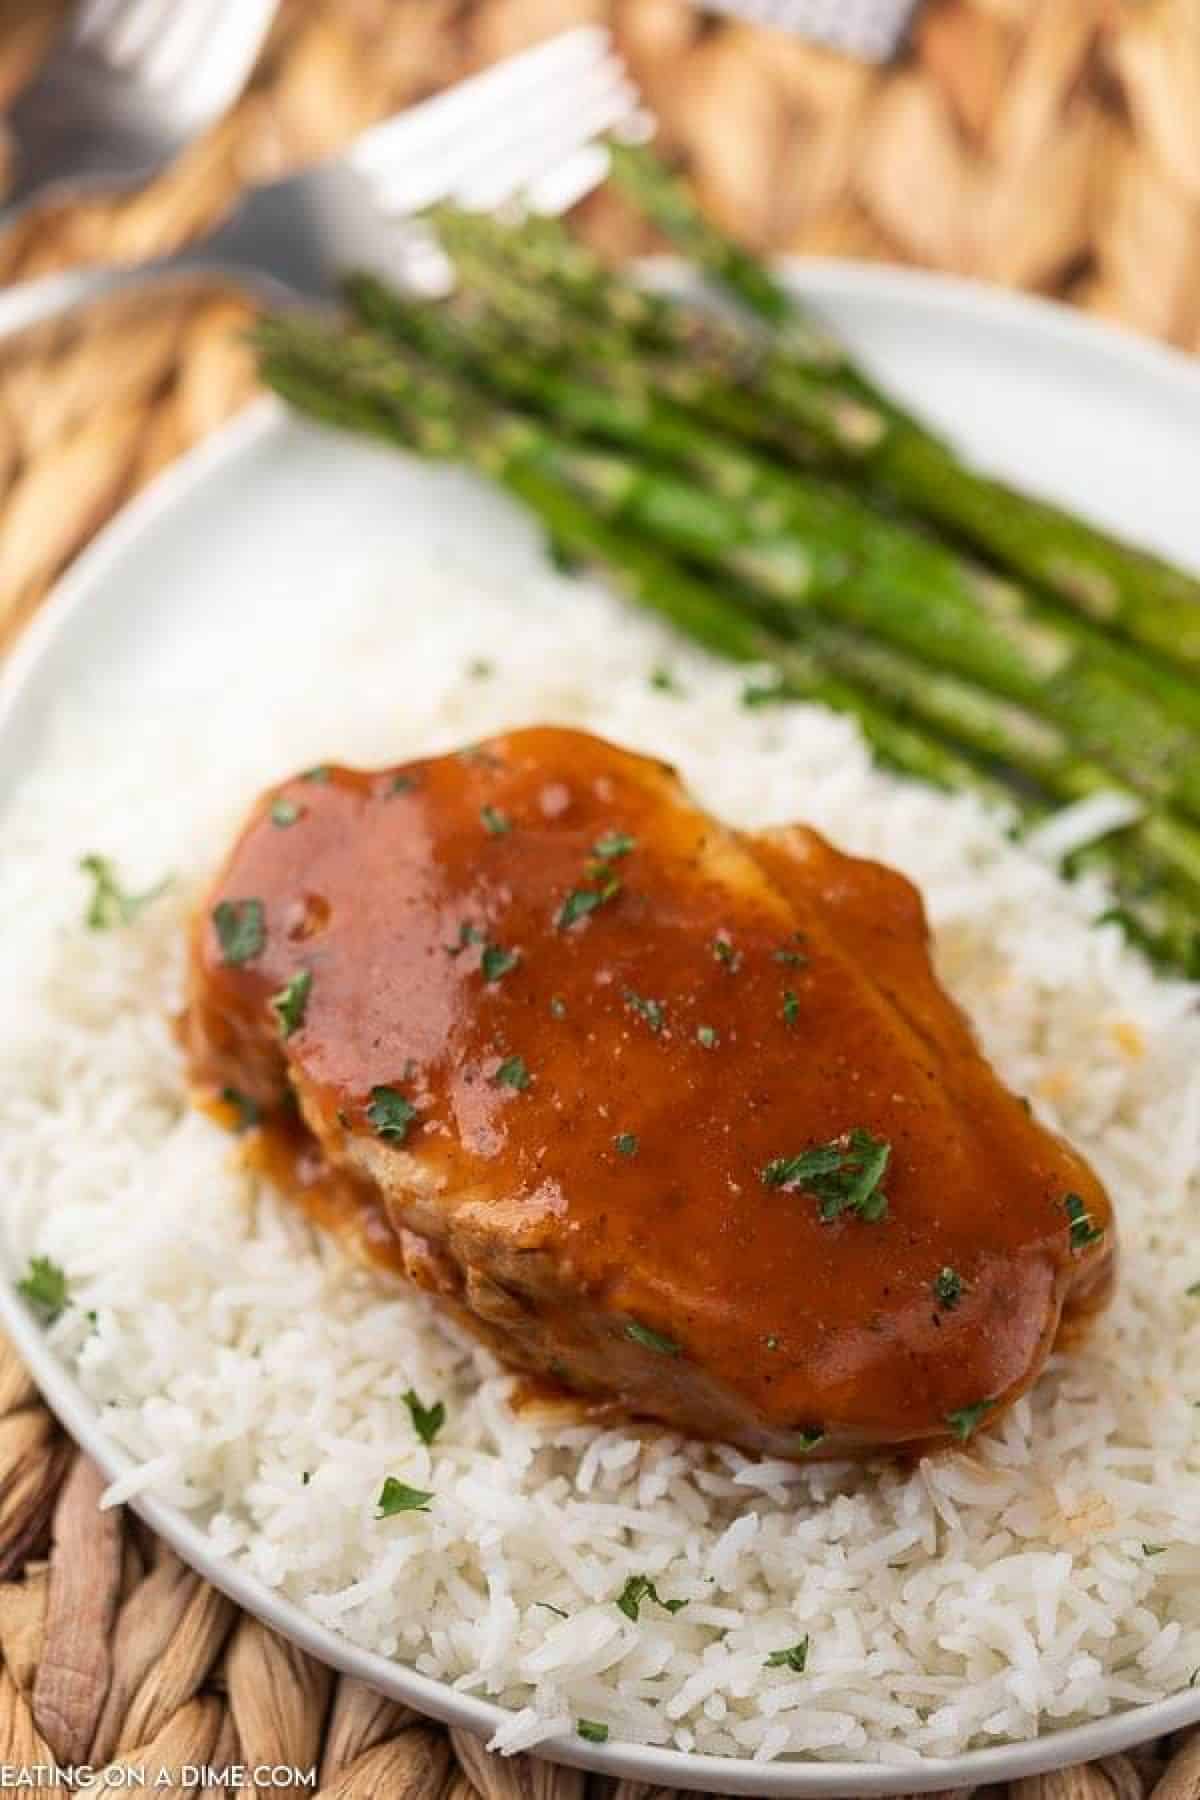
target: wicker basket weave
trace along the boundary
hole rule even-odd
[[[914,262],[1044,291],[1188,348],[1200,350],[1200,0],[937,0],[923,11],[908,61],[883,72],[745,25],[705,20],[682,0],[286,0],[252,86],[237,109],[144,195],[33,216],[0,241],[0,281],[104,255],[166,250],[215,217],[240,187],[332,149],[365,124],[550,31],[583,18],[609,20],[672,145],[686,153],[707,207],[761,248]],[[503,1762],[311,1662],[209,1588],[129,1514],[97,1512],[98,1475],[57,1429],[12,1350],[0,1343],[0,1767],[89,1762],[157,1772],[205,1763],[316,1766],[322,1795],[411,1799],[583,1800],[584,1792],[636,1800],[649,1791],[585,1778],[524,1756]],[[254,380],[236,329],[248,315],[240,297],[208,291],[96,310],[18,342],[0,362],[0,645],[11,640],[66,562],[137,488],[246,402]],[[1200,1731],[1128,1756],[1012,1784],[1014,1800],[1200,1800]],[[61,6],[0,0],[0,107],[35,65]],[[595,243],[618,257],[651,247],[639,224],[602,196],[588,204],[585,226]]]

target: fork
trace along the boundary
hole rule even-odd
[[[608,164],[601,136],[617,127],[633,133],[645,127],[637,96],[603,28],[582,25],[509,59],[362,134],[342,156],[279,182],[251,189],[231,215],[209,235],[165,258],[130,266],[86,269],[32,281],[0,293],[0,340],[98,297],[165,278],[221,276],[272,302],[335,302],[340,272],[351,266],[417,287],[436,287],[449,273],[433,240],[413,216],[436,201],[451,200],[475,209],[494,210],[516,196],[538,211],[560,212],[602,179]]]
[[[15,180],[5,200],[6,220],[42,196],[128,188],[145,182],[222,114],[242,89],[277,6],[277,0],[84,0],[32,83],[19,96],[6,117],[15,148]]]

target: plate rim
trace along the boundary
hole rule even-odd
[[[785,1797],[911,1794],[1009,1781],[1117,1752],[1200,1722],[1199,1687],[1018,1742],[991,1745],[946,1758],[923,1757],[916,1763],[730,1758],[620,1741],[600,1746],[561,1734],[532,1746],[528,1754],[582,1769],[684,1790]],[[1040,296],[1008,292],[968,278],[835,258],[781,259],[779,266],[788,284],[819,304],[848,293],[1021,328],[1028,334],[1088,345],[1129,367],[1187,384],[1200,407],[1200,360]],[[285,426],[285,408],[266,395],[175,462],[114,516],[61,576],[0,665],[0,759],[8,760],[7,736],[18,701],[94,588],[150,528],[212,477]],[[315,1658],[445,1724],[488,1736],[513,1713],[348,1641],[212,1549],[201,1527],[183,1511],[149,1494],[135,1494],[124,1502],[214,1587]],[[112,1481],[133,1466],[133,1459],[106,1438],[100,1414],[48,1343],[43,1330],[0,1269],[0,1321],[37,1383],[41,1396],[80,1447]],[[641,267],[651,284],[679,283],[682,266],[676,258],[649,258]]]

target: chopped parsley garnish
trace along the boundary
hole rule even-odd
[[[765,1659],[764,1666],[768,1668],[778,1668],[785,1667],[796,1673],[803,1673],[806,1668],[810,1639],[807,1635],[797,1643],[789,1647],[774,1651]]]
[[[637,839],[631,835],[617,830],[608,830],[596,841],[592,848],[592,854],[598,860],[605,863],[618,860],[631,853],[637,847]]]
[[[486,982],[491,983],[497,982],[518,966],[521,960],[520,952],[493,944],[487,944],[483,949],[480,966]]]
[[[707,1025],[702,1025],[697,1028],[696,1035],[697,1042],[704,1048],[709,1049],[716,1048],[720,1041],[718,1032],[712,1027]]]
[[[417,776],[411,773],[399,772],[392,777],[388,790],[389,796],[410,791],[419,785]]]
[[[235,1130],[240,1134],[253,1128],[260,1122],[261,1112],[257,1102],[252,1098],[233,1086],[226,1086],[221,1090],[220,1101],[234,1109],[236,1114]]]
[[[323,784],[329,782],[331,771],[329,765],[321,764],[313,766],[301,774],[300,779],[308,783]]]
[[[877,1222],[886,1215],[888,1202],[881,1185],[890,1160],[891,1144],[858,1127],[842,1137],[788,1157],[781,1157],[765,1165],[760,1176],[768,1187],[802,1188],[818,1201],[821,1219],[829,1223],[848,1211],[869,1222]]]
[[[762,707],[780,703],[789,697],[786,685],[781,681],[777,680],[769,683],[748,683],[743,686],[740,697],[741,705],[748,710],[754,710]]]
[[[784,1022],[791,1027],[796,1021],[799,1014],[799,1002],[794,991],[787,988],[784,992],[781,1011]]]
[[[417,1110],[399,1090],[389,1085],[376,1085],[371,1088],[366,1114],[368,1120],[377,1135],[386,1141],[399,1144],[406,1140],[410,1127],[418,1118]]]
[[[385,1480],[378,1499],[377,1519],[383,1519],[411,1511],[429,1511],[433,1493],[412,1487],[389,1475]]]
[[[776,962],[786,966],[799,968],[808,966],[809,958],[806,952],[801,949],[790,947],[782,947],[773,952],[773,957]],[[795,934],[797,942],[802,934]]]
[[[448,954],[455,956],[461,954],[464,950],[473,945],[483,944],[485,940],[484,934],[469,922],[464,922],[460,924],[458,940],[455,945],[448,947]]]
[[[277,1019],[281,1036],[286,1040],[303,1024],[312,984],[311,970],[301,970],[288,981],[285,986],[270,998],[269,1004]]]
[[[271,821],[276,827],[287,828],[297,822],[301,815],[300,807],[284,796],[273,800],[270,810]]]
[[[794,1451],[804,1454],[809,1452],[823,1442],[826,1434],[823,1430],[814,1428],[799,1433],[793,1443],[792,1447]]]
[[[1190,1298],[1200,1298],[1200,1281],[1197,1281],[1188,1287],[1185,1291],[1186,1296]]]
[[[1074,1250],[1083,1249],[1103,1239],[1104,1229],[1095,1225],[1082,1197],[1074,1193],[1068,1193],[1062,1201],[1069,1223],[1070,1246]]]
[[[44,1323],[51,1324],[61,1315],[68,1301],[68,1284],[64,1270],[48,1257],[35,1256],[30,1261],[27,1274],[17,1285],[17,1290],[42,1317]]]
[[[583,1718],[579,1718],[576,1722],[576,1734],[587,1741],[595,1743],[606,1743],[609,1737],[609,1725]]]
[[[1144,1557],[1151,1558],[1164,1554],[1167,1547],[1164,1545],[1143,1542],[1141,1546]]]
[[[569,1613],[562,1609],[551,1603],[538,1601],[534,1603],[537,1606],[550,1611],[558,1617],[565,1620],[569,1617]]]
[[[654,1582],[644,1574],[637,1574],[628,1578],[620,1595],[615,1603],[620,1611],[633,1622],[638,1622],[642,1602],[651,1601],[673,1615],[686,1607],[688,1602],[680,1599],[664,1600],[659,1596]]]
[[[562,904],[556,917],[556,925],[561,930],[567,929],[577,921],[595,911],[618,894],[621,889],[621,881],[611,876],[600,887],[571,890]]]
[[[736,973],[741,966],[742,958],[741,952],[735,950],[730,940],[724,936],[719,936],[714,939],[712,946],[714,957],[729,969],[731,973]]]
[[[655,690],[674,694],[682,694],[683,690],[670,670],[664,666],[658,665],[651,671],[649,679],[650,686]]]
[[[945,1421],[959,1440],[965,1442],[970,1439],[983,1417],[995,1404],[994,1399],[985,1399],[945,1415]]]
[[[108,859],[93,852],[80,858],[80,869],[93,879],[93,892],[85,914],[85,922],[91,930],[104,930],[132,924],[144,908],[163,893],[170,884],[169,876],[138,895],[125,891],[118,881],[113,863]]]
[[[475,658],[468,665],[468,673],[471,678],[477,680],[489,679],[494,672],[494,666],[491,661],[485,658]]]
[[[674,1357],[681,1355],[681,1348],[679,1344],[637,1321],[631,1321],[625,1327],[625,1335],[638,1344],[659,1354]]]
[[[493,1078],[495,1084],[509,1087],[517,1091],[522,1091],[529,1087],[531,1077],[524,1059],[519,1054],[504,1060],[497,1069]]]
[[[481,809],[480,816],[485,829],[490,835],[497,836],[508,834],[512,829],[512,822],[508,815],[502,810],[486,803]]]
[[[214,908],[211,916],[224,962],[235,966],[244,964],[260,954],[266,942],[265,915],[262,901],[256,898],[241,900],[223,900]]]
[[[431,1445],[445,1422],[446,1412],[444,1404],[439,1401],[429,1408],[425,1407],[411,1387],[402,1397],[411,1417],[415,1432],[425,1446]]]
[[[952,1310],[958,1305],[963,1293],[964,1283],[957,1271],[947,1265],[941,1269],[933,1283],[933,1290],[936,1301],[947,1310]]]
[[[552,1017],[557,1020],[561,1020],[566,1017],[567,1011],[566,1003],[560,995],[551,996],[549,1008]]]
[[[627,1008],[645,1020],[653,1034],[657,1034],[662,1030],[665,1014],[662,1003],[654,999],[641,996],[631,989],[624,989],[623,998]]]
[[[635,1133],[626,1132],[617,1135],[614,1139],[614,1147],[621,1156],[631,1157],[637,1154],[639,1147],[639,1139]]]
[[[306,1470],[301,1473],[301,1481],[303,1486],[308,1486],[311,1481],[311,1472]]]

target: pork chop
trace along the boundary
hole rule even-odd
[[[908,881],[883,866],[844,855],[805,827],[739,834],[699,810],[669,767],[576,731],[533,727],[458,753],[384,770],[312,769],[261,798],[196,919],[185,1035],[197,1084],[248,1118],[311,1211],[439,1297],[509,1364],[693,1435],[788,1457],[927,1450],[992,1421],[1035,1380],[1063,1324],[1097,1309],[1111,1288],[1115,1237],[1108,1199],[1091,1169],[999,1082],[931,970],[922,902]]]

